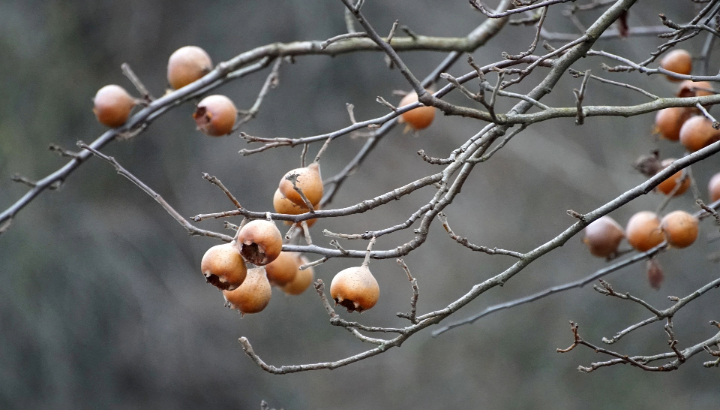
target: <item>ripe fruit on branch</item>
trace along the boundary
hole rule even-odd
[[[280,193],[295,204],[305,208],[306,206],[299,193],[294,188],[292,179],[295,179],[295,184],[303,193],[313,206],[316,206],[322,198],[323,194],[323,185],[321,177],[319,163],[315,162],[306,167],[294,169],[286,173],[280,181],[279,186]]]
[[[415,130],[419,130],[427,128],[432,122],[435,116],[435,107],[429,106],[422,106],[403,113],[398,121],[400,123],[404,122],[408,124],[408,126]],[[413,92],[410,92],[400,101],[398,109],[411,104],[412,104],[418,101],[417,93]]]
[[[272,293],[271,287],[266,275],[265,269],[262,267],[248,270],[247,277],[242,285],[231,291],[226,290],[222,292],[226,301],[231,307],[239,310],[243,315],[260,312],[267,306],[270,300]]]
[[[720,140],[720,132],[712,127],[712,121],[703,116],[699,115],[687,120],[683,125],[680,131],[680,141],[685,148],[690,152],[694,152],[703,148],[719,140]]]
[[[361,312],[371,308],[377,303],[379,296],[379,285],[367,266],[364,264],[360,266],[348,268],[343,270],[336,274],[332,281],[330,290],[332,298],[339,304],[346,308],[349,312],[356,311]]]
[[[235,246],[230,243],[212,246],[204,255],[201,262],[201,270],[207,282],[222,290],[233,290],[242,284],[246,277],[247,271],[245,262]]]
[[[657,190],[665,195],[670,195],[679,183],[680,185],[672,196],[678,196],[687,191],[691,184],[691,180],[687,174],[683,176],[684,171],[680,170],[660,183],[656,188]],[[676,160],[672,158],[669,158],[662,161],[662,167],[665,168]]]
[[[674,211],[665,216],[661,222],[661,227],[665,235],[667,242],[672,246],[676,248],[684,248],[692,244],[697,239],[698,233],[698,226],[699,222],[696,217],[684,211]]]
[[[680,130],[685,122],[692,114],[692,110],[685,107],[671,107],[657,111],[655,119],[655,132],[659,133],[666,139],[672,141],[678,141],[680,138]]]
[[[292,281],[295,277],[298,270],[300,259],[299,254],[292,252],[281,252],[279,256],[273,261],[265,266],[266,273],[271,285],[278,286],[282,286]]]
[[[692,69],[692,56],[685,50],[681,49],[677,49],[671,51],[663,57],[659,65],[664,69],[675,73],[687,75],[691,73]],[[676,82],[681,80],[668,76],[666,77],[671,81]]]
[[[604,216],[590,224],[584,229],[585,234],[583,241],[587,246],[591,254],[595,256],[607,258],[616,254],[619,244],[625,236],[623,229],[615,220],[608,216]]]
[[[664,241],[664,236],[660,226],[660,221],[655,213],[648,211],[641,211],[631,217],[626,228],[626,237],[631,246],[638,251],[643,252],[650,250]]]
[[[300,295],[308,288],[313,281],[314,277],[314,270],[311,266],[304,270],[300,270],[299,267],[310,262],[303,256],[301,256],[298,263],[298,268],[295,276],[293,280],[280,288],[286,293],[292,295]]]
[[[205,134],[211,136],[222,136],[231,133],[237,117],[237,110],[234,104],[228,97],[221,95],[211,95],[203,99],[197,106],[196,110],[193,114],[198,129]]]
[[[720,200],[720,173],[716,173],[711,179],[709,183],[708,188],[711,203]]]
[[[249,262],[259,266],[265,265],[273,261],[280,255],[282,248],[282,236],[274,222],[265,220],[255,220],[248,223],[239,230],[236,239],[239,250],[243,257]]]
[[[167,76],[170,86],[174,89],[179,89],[203,77],[212,70],[212,63],[210,57],[202,48],[195,46],[185,46],[173,52],[169,59]]]
[[[273,205],[276,212],[284,214],[297,215],[304,213],[309,212],[309,209],[303,205],[298,205],[287,199],[278,188],[275,192],[273,199]],[[317,218],[312,218],[314,219],[307,220],[308,227],[311,227],[317,220]],[[284,221],[284,225],[290,225],[293,223],[289,221]],[[315,210],[320,209],[316,205]]]
[[[685,80],[680,83],[678,90],[677,96],[682,98],[691,97],[698,97],[712,95],[714,94],[712,85],[708,82],[704,81],[695,82],[690,80]]]
[[[93,111],[98,121],[104,125],[113,128],[121,126],[126,122],[130,115],[132,108],[137,104],[137,100],[130,96],[125,89],[117,85],[106,85],[97,92],[93,100],[94,104]]]

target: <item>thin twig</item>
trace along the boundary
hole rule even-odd
[[[128,63],[124,63],[121,65],[121,69],[124,75],[131,81],[146,103],[149,103],[155,100],[155,99],[149,92],[145,86],[140,79],[136,75],[131,68]]]
[[[106,161],[115,167],[117,173],[129,180],[153,198],[157,202],[179,223],[187,230],[190,235],[197,235],[217,238],[227,242],[231,242],[233,238],[227,235],[222,234],[197,228],[191,224],[185,219],[171,206],[165,201],[163,197],[155,192],[148,186],[119,164],[113,157],[107,156],[86,144],[80,141],[77,146],[90,152],[94,155]]]

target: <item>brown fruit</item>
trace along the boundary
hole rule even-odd
[[[299,265],[300,260],[298,254],[293,252],[281,252],[279,256],[273,261],[265,266],[266,273],[271,285],[278,286],[282,286],[290,282],[295,278]]]
[[[313,281],[314,277],[314,270],[311,266],[304,270],[300,270],[299,267],[310,262],[303,255],[299,260],[297,272],[294,279],[281,288],[286,293],[292,295],[300,295],[308,288]]]
[[[271,287],[266,275],[265,269],[262,267],[248,270],[247,277],[241,286],[231,291],[223,291],[223,295],[227,303],[233,308],[237,309],[243,314],[257,313],[263,310],[268,304],[271,298],[272,292]]]
[[[699,222],[696,217],[684,211],[675,211],[666,215],[661,222],[661,227],[665,235],[667,242],[672,246],[676,248],[684,248],[692,244],[697,239],[699,227],[698,226]]]
[[[298,205],[294,203],[288,199],[277,189],[274,194],[273,203],[274,208],[277,213],[287,214],[292,215],[296,215],[308,212],[309,210],[307,207]],[[308,227],[312,227],[318,219],[316,218],[307,220]],[[293,223],[289,221],[284,221],[284,225],[290,225]],[[317,210],[319,209],[318,205],[313,208]]]
[[[279,190],[282,195],[297,205],[305,207],[305,204],[298,192],[294,190],[293,183],[286,178],[296,174],[296,185],[303,193],[313,206],[316,206],[322,198],[323,194],[323,185],[320,172],[319,163],[314,162],[307,167],[294,169],[286,173],[282,178],[279,184]]]
[[[687,151],[694,152],[703,148],[719,140],[720,140],[720,132],[712,127],[712,122],[705,117],[700,115],[698,115],[687,120],[683,125],[680,131],[680,141]]]
[[[400,118],[399,122],[405,122],[406,123],[415,130],[419,130],[427,128],[432,122],[435,116],[435,107],[429,106],[422,106],[403,113]],[[418,95],[414,92],[410,92],[400,101],[399,108],[414,103],[418,101]]]
[[[713,202],[720,200],[720,173],[716,173],[711,179],[708,186],[710,201]]]
[[[332,281],[330,290],[332,298],[339,304],[346,308],[349,312],[356,311],[361,312],[370,309],[377,303],[379,296],[379,286],[375,278],[366,265],[344,269],[336,274]]]
[[[653,257],[647,261],[646,266],[646,270],[648,281],[651,287],[655,289],[659,289],[664,281],[664,274],[662,269],[658,262]]]
[[[626,237],[631,246],[638,251],[643,252],[650,250],[664,241],[664,236],[660,226],[660,221],[655,213],[648,211],[641,211],[631,217],[626,228]]]
[[[692,115],[692,111],[685,107],[671,107],[657,111],[655,119],[655,132],[659,133],[666,139],[672,141],[678,141],[680,137],[680,129],[687,119]]]
[[[194,46],[185,46],[175,51],[169,58],[167,76],[170,86],[174,89],[178,89],[196,81],[204,76],[212,70],[212,63],[208,54],[201,48]]]
[[[117,85],[106,85],[97,92],[93,100],[94,104],[93,111],[98,121],[104,125],[113,128],[123,125],[129,117],[132,109],[137,103],[136,99],[129,95],[125,89]]]
[[[678,91],[677,96],[682,98],[691,97],[699,97],[706,96],[715,94],[710,90],[714,90],[712,86],[709,82],[704,81],[694,82],[690,80],[685,80],[680,83]]]
[[[223,136],[232,132],[237,116],[237,110],[234,104],[228,97],[221,95],[211,95],[203,99],[197,106],[196,110],[193,114],[198,130],[209,136]]]
[[[690,187],[691,181],[688,175],[683,176],[683,170],[680,170],[660,183],[656,188],[657,190],[665,195],[670,195],[672,191],[676,188],[677,184],[681,184],[673,196],[680,196]],[[676,159],[669,158],[662,161],[663,168],[669,166]]]
[[[692,56],[685,50],[681,49],[677,49],[671,51],[663,57],[659,65],[664,69],[675,73],[687,75],[691,73],[692,69]],[[668,76],[666,77],[671,81],[676,82],[681,80]]]
[[[265,265],[273,261],[280,255],[282,248],[282,236],[274,222],[265,220],[255,220],[248,223],[239,230],[237,237],[237,245],[242,256],[249,262],[259,266]]]
[[[607,258],[615,254],[620,242],[625,236],[623,229],[615,220],[608,216],[604,216],[589,224],[585,229],[585,235],[583,241],[587,246],[591,254],[595,256]]]
[[[245,262],[235,246],[232,244],[228,243],[211,247],[204,255],[201,262],[201,271],[205,277],[207,282],[222,290],[233,290],[242,284],[246,277],[247,271]]]

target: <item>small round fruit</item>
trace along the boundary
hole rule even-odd
[[[666,139],[672,141],[678,141],[680,137],[680,130],[685,121],[690,117],[692,112],[685,107],[671,107],[657,111],[655,119],[655,132],[659,133]]]
[[[279,189],[281,194],[294,203],[305,208],[305,204],[298,192],[294,188],[292,182],[286,178],[296,175],[296,185],[303,193],[313,206],[317,205],[323,197],[323,185],[320,172],[319,163],[315,162],[306,167],[294,169],[286,173],[279,182]]]
[[[185,46],[175,51],[169,58],[167,76],[170,86],[174,89],[179,89],[203,77],[212,70],[212,63],[210,57],[202,48],[195,46]]]
[[[211,136],[223,136],[232,132],[237,116],[237,110],[234,104],[228,97],[221,95],[211,95],[203,99],[197,106],[196,110],[193,114],[198,129],[205,134]]]
[[[583,241],[587,246],[591,254],[598,257],[606,258],[616,254],[620,242],[625,236],[623,229],[615,220],[608,216],[604,216],[589,224],[585,229],[585,235]]]
[[[696,217],[684,211],[675,211],[666,215],[661,222],[661,227],[669,244],[676,248],[684,248],[692,244],[697,239],[698,233],[698,226],[699,222]]]
[[[699,150],[719,140],[720,140],[720,132],[712,127],[712,122],[704,116],[698,115],[687,120],[683,125],[680,131],[680,141],[687,151],[694,152]]]
[[[271,285],[278,286],[282,286],[290,282],[295,278],[299,265],[300,260],[298,254],[293,252],[281,252],[279,256],[273,261],[265,266],[266,273]]]
[[[299,260],[297,272],[294,279],[281,288],[286,293],[292,295],[300,295],[310,286],[314,278],[314,271],[311,266],[304,270],[300,270],[299,267],[310,262],[303,255]]]
[[[268,304],[271,298],[272,292],[271,287],[266,275],[265,269],[262,267],[248,270],[247,277],[241,286],[231,291],[223,291],[223,295],[227,303],[233,308],[237,309],[243,314],[257,313],[263,310]]]
[[[670,195],[675,190],[677,185],[680,184],[673,196],[680,196],[690,187],[691,183],[689,176],[685,175],[683,179],[683,170],[680,170],[660,183],[656,188],[657,190],[665,195]],[[669,166],[676,159],[669,158],[662,161],[663,168]]]
[[[231,290],[235,289],[242,284],[246,277],[247,271],[245,262],[235,246],[232,244],[228,243],[211,247],[204,255],[201,262],[201,271],[205,277],[207,282],[222,290]]]
[[[720,200],[720,173],[716,173],[711,179],[708,186],[710,201],[713,202]]]
[[[655,213],[648,211],[641,211],[631,217],[626,228],[626,233],[627,239],[631,246],[638,251],[643,252],[650,250],[664,241],[664,236],[660,226],[660,221]]]
[[[129,117],[132,109],[137,103],[136,99],[129,95],[125,89],[117,85],[107,85],[98,90],[93,100],[94,104],[93,111],[98,121],[104,125],[113,128],[123,125]]]
[[[690,80],[685,80],[680,83],[677,96],[682,98],[691,97],[699,97],[706,96],[714,94],[712,85],[708,82],[704,81],[695,82]]]
[[[692,56],[685,50],[681,49],[677,49],[671,51],[663,57],[659,65],[664,69],[675,73],[687,75],[691,73],[692,69]],[[666,77],[671,81],[676,82],[681,80],[668,76]]]
[[[435,116],[435,107],[429,106],[422,106],[401,114],[400,122],[404,122],[406,123],[415,130],[419,130],[427,128],[432,122]],[[399,108],[412,104],[418,101],[418,95],[414,92],[410,92],[400,101]]]
[[[273,199],[273,204],[274,208],[277,213],[293,215],[298,215],[304,213],[309,212],[309,209],[303,205],[303,206],[298,205],[287,199],[278,188],[275,192]],[[312,227],[318,219],[314,218],[307,221],[308,227]],[[284,225],[290,225],[293,223],[289,221],[284,221]],[[314,209],[319,210],[319,206],[315,206]]]
[[[356,311],[361,312],[370,309],[377,303],[379,296],[379,286],[375,278],[366,265],[344,269],[336,274],[332,281],[330,290],[332,298],[339,304],[346,308],[349,312]]]
[[[259,266],[265,265],[273,261],[280,255],[282,248],[282,236],[274,222],[265,220],[254,220],[243,226],[239,231],[236,239],[240,252],[245,259],[249,262]]]

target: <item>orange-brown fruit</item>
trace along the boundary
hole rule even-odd
[[[210,57],[202,48],[195,46],[185,46],[175,51],[169,58],[167,76],[170,86],[174,89],[179,89],[203,77],[212,70],[212,63]]]
[[[412,129],[419,130],[427,128],[432,122],[435,116],[435,107],[429,106],[422,106],[403,113],[398,121],[407,123]],[[418,101],[418,95],[414,92],[410,92],[400,101],[399,108],[414,103]]]
[[[720,173],[716,173],[711,179],[708,185],[708,189],[711,203],[720,200]]]
[[[236,240],[240,252],[245,259],[249,262],[259,266],[265,265],[273,261],[280,255],[282,248],[282,236],[274,222],[265,220],[255,220],[248,223],[239,230]]]
[[[667,70],[675,73],[687,75],[691,73],[692,69],[692,56],[685,50],[681,49],[677,49],[671,51],[664,56],[660,63],[661,67]],[[668,76],[667,77],[670,81],[677,82],[681,80]]]
[[[113,128],[123,125],[129,117],[133,107],[137,104],[137,100],[132,97],[125,89],[117,85],[106,85],[97,92],[93,100],[94,104],[93,111],[98,121],[104,125]]]
[[[684,98],[689,97],[699,97],[706,96],[714,94],[712,85],[708,82],[704,81],[695,82],[690,80],[685,80],[680,83],[676,96]]]
[[[223,295],[227,303],[233,308],[237,309],[243,314],[257,313],[263,310],[268,304],[271,298],[272,292],[271,287],[266,275],[265,269],[262,267],[248,270],[247,277],[241,286],[231,291],[223,291]]]
[[[300,270],[299,267],[310,262],[303,255],[298,262],[298,268],[294,279],[281,288],[286,293],[292,295],[300,295],[308,288],[313,281],[314,277],[314,270],[311,266],[304,270]]]
[[[626,237],[631,246],[638,251],[643,252],[650,250],[664,241],[664,236],[660,226],[660,221],[655,213],[648,211],[641,211],[631,217],[626,228]]]
[[[356,311],[361,312],[370,309],[377,303],[379,296],[379,286],[375,278],[366,265],[344,269],[336,274],[332,281],[330,290],[332,298],[339,304],[346,308],[349,312]]]
[[[223,136],[232,132],[237,116],[237,110],[234,104],[228,97],[221,95],[211,95],[203,99],[197,106],[196,110],[193,114],[198,130],[209,136]]]
[[[222,290],[231,290],[235,289],[242,284],[246,277],[247,271],[245,262],[235,246],[231,243],[212,246],[204,255],[201,262],[201,271],[205,277],[207,282]]]
[[[660,183],[656,188],[657,190],[665,195],[670,195],[679,183],[679,186],[673,196],[680,196],[690,187],[691,181],[688,175],[683,176],[683,170],[680,170]],[[663,168],[669,166],[676,159],[669,158],[662,161]]]
[[[587,246],[591,254],[598,257],[606,258],[615,255],[619,244],[625,236],[623,229],[614,219],[608,216],[604,216],[589,224],[585,229],[585,234],[583,241]]]
[[[712,122],[704,116],[698,115],[687,120],[683,125],[680,131],[680,141],[687,151],[694,152],[703,148],[719,140],[720,140],[720,132],[712,127]]]
[[[655,122],[655,132],[661,134],[663,138],[672,141],[678,141],[680,137],[680,130],[687,119],[692,115],[692,111],[685,107],[672,107],[660,110],[656,113]]]
[[[279,182],[279,190],[283,196],[299,206],[305,207],[305,204],[298,192],[295,190],[291,181],[286,178],[293,178],[293,175],[296,175],[296,185],[303,193],[313,206],[317,205],[323,197],[323,185],[321,177],[319,163],[314,162],[307,167],[294,169],[286,173]]]
[[[275,192],[273,199],[273,205],[276,212],[284,214],[296,215],[308,212],[309,210],[307,207],[298,205],[287,199],[278,188]],[[308,227],[312,227],[317,220],[317,218],[307,220]],[[284,221],[284,225],[290,225],[293,223],[289,221]],[[315,206],[314,209],[318,210],[319,206]]]
[[[281,252],[279,256],[273,261],[265,266],[268,279],[272,285],[280,287],[290,282],[295,278],[299,265],[300,259],[298,254],[293,252]]]
[[[675,211],[666,215],[661,222],[661,227],[665,235],[667,242],[672,246],[676,248],[684,248],[692,244],[697,239],[699,227],[699,223],[698,218],[684,211]]]

